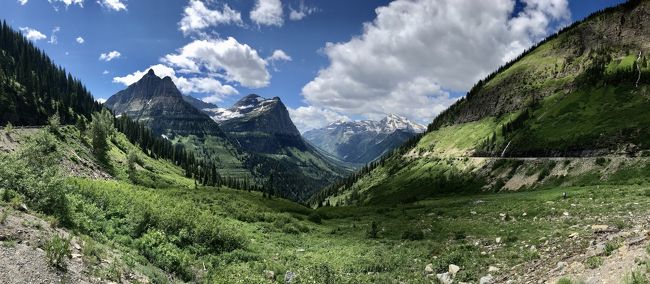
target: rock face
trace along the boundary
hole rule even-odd
[[[364,121],[335,122],[323,128],[311,130],[304,133],[304,137],[310,142],[318,147],[344,161],[357,164],[365,164],[374,160],[401,145],[409,139],[417,134],[425,131],[426,127],[410,121],[403,117],[392,114],[379,121],[366,120]]]
[[[271,99],[263,98],[257,95],[252,94],[243,98],[228,109],[219,108],[215,109],[205,109],[206,113],[211,113],[211,116],[214,121],[218,122],[222,129],[239,142],[242,147],[247,150],[256,152],[269,154],[276,153],[285,147],[291,147],[296,148],[302,151],[307,151],[309,147],[302,138],[299,132],[292,121],[285,106],[277,96]]]
[[[169,77],[161,78],[156,75],[152,69],[138,81],[109,98],[104,105],[113,111],[117,116],[126,115],[149,126],[154,133],[171,137],[177,135],[185,136],[194,135],[201,137],[206,135],[219,136],[224,135],[217,124],[212,121],[208,116],[184,100],[183,96]]]
[[[305,141],[291,119],[285,106],[278,97],[268,99],[252,94],[244,97],[228,109],[222,108],[207,108],[201,110],[209,114],[212,119],[217,122],[226,135],[240,147],[246,151],[253,154],[247,162],[249,167],[254,169],[256,175],[268,180],[263,183],[266,187],[281,188],[282,192],[273,193],[294,200],[304,200],[317,190],[327,185],[344,175],[348,169],[339,161],[325,154]]]

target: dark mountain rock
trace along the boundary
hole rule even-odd
[[[223,136],[222,132],[217,124],[212,121],[209,116],[199,110],[184,100],[183,96],[169,77],[161,78],[156,75],[152,69],[138,81],[126,89],[117,93],[108,99],[104,105],[113,111],[117,116],[126,115],[149,126],[157,134],[170,136],[177,135],[185,136],[194,135],[201,137],[206,135]]]

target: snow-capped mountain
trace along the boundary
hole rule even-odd
[[[415,135],[425,131],[427,127],[411,121],[406,118],[393,114],[391,114],[379,121],[368,120],[358,121],[341,121],[335,122],[323,128],[308,131],[303,134],[303,137],[320,148],[344,161],[359,164],[364,164],[372,161],[399,146]]]

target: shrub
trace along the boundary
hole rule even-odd
[[[372,221],[370,230],[367,233],[367,237],[370,238],[374,239],[378,238],[379,229],[378,228],[378,224],[374,221]]]
[[[603,261],[601,257],[597,256],[592,256],[586,259],[585,264],[588,268],[593,269],[594,269],[602,265]]]
[[[51,266],[63,271],[67,270],[67,265],[66,258],[70,256],[70,240],[56,235],[45,243],[45,247],[46,257],[48,262]]]
[[[140,238],[137,242],[138,247],[142,255],[143,255],[153,263],[167,271],[174,273],[185,281],[189,281],[193,280],[193,274],[191,270],[191,256],[186,252],[178,248],[177,246],[170,242],[167,236],[164,232],[157,230],[150,230]]]
[[[306,218],[310,221],[317,224],[321,224],[322,223],[322,219],[320,215],[316,212],[313,212]]]
[[[424,233],[420,230],[414,229],[410,229],[403,232],[401,238],[404,240],[408,240],[413,241],[420,240],[424,239]]]
[[[10,210],[9,208],[5,208],[0,216],[0,224],[5,224],[9,214],[9,210]]]

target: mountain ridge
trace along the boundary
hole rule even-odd
[[[319,129],[314,129],[306,132],[302,135],[311,143],[338,158],[346,162],[360,165],[364,165],[388,153],[417,134],[427,130],[424,126],[414,123],[403,117],[394,114],[390,114],[379,121],[368,120],[358,121],[337,121]]]

